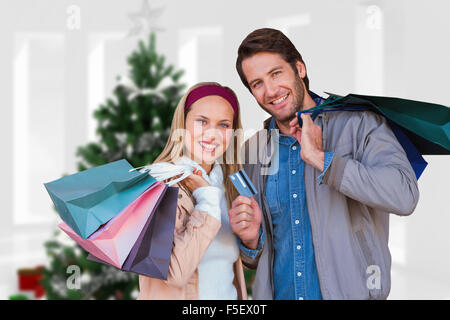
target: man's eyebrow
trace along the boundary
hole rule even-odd
[[[267,72],[267,74],[271,74],[273,72],[278,69],[282,69],[282,66],[280,65],[278,66],[276,66],[271,69]],[[253,85],[251,84],[261,79],[258,78],[256,79],[255,79],[249,82],[249,86]]]
[[[278,69],[282,69],[282,68],[281,64],[280,66],[276,66],[270,70],[267,74],[269,74],[273,72]]]
[[[259,79],[258,77],[257,79],[255,79],[249,82],[249,86],[252,86],[253,83],[260,80]]]

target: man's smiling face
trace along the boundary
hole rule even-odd
[[[301,110],[304,98],[306,92],[304,84],[301,78],[306,74],[306,70],[304,66],[301,62],[297,62],[297,73],[295,73],[290,64],[283,59],[278,53],[265,52],[261,52],[242,60],[242,68],[253,95],[260,106],[270,114],[279,122],[285,122],[290,120],[294,117],[296,112]]]

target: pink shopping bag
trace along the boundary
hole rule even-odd
[[[118,268],[121,268],[146,223],[151,217],[167,189],[167,185],[159,183],[155,183],[145,191],[135,200],[111,220],[102,226],[94,233],[86,239],[82,238],[75,232],[64,222],[59,223],[59,228],[65,232],[82,247],[87,251],[97,257],[113,265]]]

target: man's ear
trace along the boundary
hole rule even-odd
[[[296,62],[297,72],[298,74],[301,79],[305,78],[306,74],[306,68],[304,64],[300,61],[298,61]]]

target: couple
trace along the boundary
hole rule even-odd
[[[172,253],[167,281],[140,276],[140,293],[138,299],[247,299],[242,264],[256,270],[252,299],[384,299],[389,295],[391,258],[388,247],[389,213],[408,215],[414,211],[419,195],[416,177],[404,151],[383,117],[371,112],[347,111],[322,113],[313,121],[309,115],[302,114],[303,128],[297,124],[296,112],[321,104],[322,98],[310,91],[305,64],[299,52],[285,35],[278,30],[263,28],[250,33],[240,45],[236,65],[240,78],[260,106],[272,116],[264,122],[264,130],[278,130],[275,138],[257,142],[261,150],[249,150],[256,140],[261,140],[260,131],[245,142],[242,154],[252,158],[252,152],[263,156],[255,164],[245,160],[243,167],[259,193],[251,198],[238,195],[227,176],[241,168],[239,157],[240,136],[233,133],[241,127],[238,99],[232,90],[215,83],[200,83],[188,90],[176,109],[168,143],[156,162],[188,163],[197,168],[192,175],[178,183],[179,195]],[[278,161],[275,172],[265,173],[266,164]],[[178,129],[185,129],[186,135],[176,138],[173,134]]]

